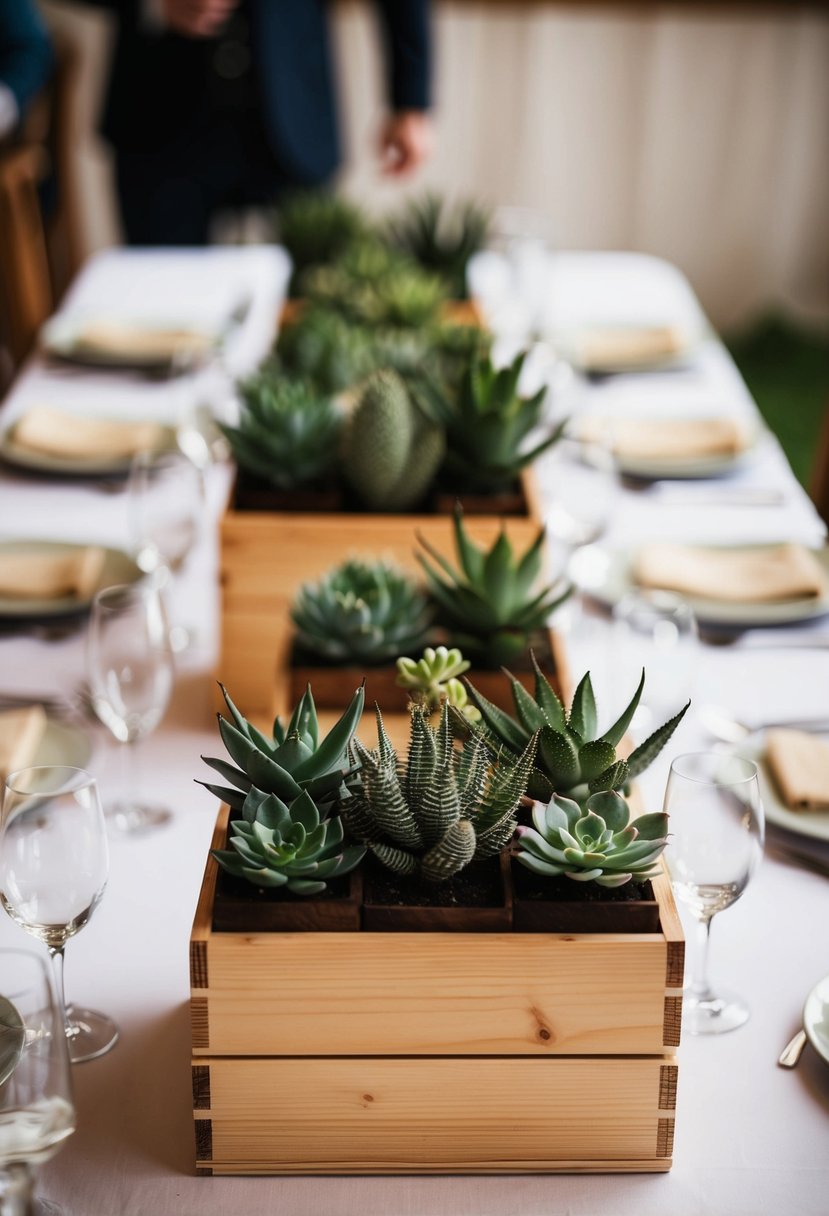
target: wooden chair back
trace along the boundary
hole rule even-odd
[[[52,312],[53,298],[48,259],[46,237],[38,192],[39,183],[45,170],[45,155],[42,148],[34,145],[11,146],[0,152],[0,302],[0,332],[2,342],[16,371],[34,346],[39,329]]]
[[[810,494],[818,512],[829,527],[829,401],[824,408],[824,417],[811,479]]]

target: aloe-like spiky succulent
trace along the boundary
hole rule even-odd
[[[495,751],[505,746],[515,755],[521,754],[529,739],[538,734],[536,764],[527,790],[531,797],[547,802],[554,793],[565,795],[582,804],[591,793],[619,789],[646,769],[663,749],[686,712],[688,705],[659,728],[624,760],[617,759],[616,750],[636,711],[644,688],[645,672],[627,708],[608,729],[599,734],[597,709],[589,671],[581,680],[576,690],[568,713],[532,655],[535,677],[534,696],[508,673],[516,714],[515,718],[493,704],[466,681],[471,698],[482,714],[481,732]]]
[[[485,246],[490,230],[491,216],[488,210],[472,202],[457,204],[453,209],[439,194],[427,193],[423,198],[409,202],[401,213],[389,221],[389,233],[391,241],[425,268],[445,277],[454,298],[466,298],[466,268],[470,257]]]
[[[472,357],[456,398],[445,397],[446,409],[442,418],[447,434],[446,476],[457,486],[485,493],[495,493],[511,485],[524,467],[534,461],[562,437],[566,420],[529,448],[526,442],[530,432],[539,427],[546,388],[542,387],[534,396],[522,397],[519,393],[518,384],[527,353],[522,351],[509,366],[496,369],[489,355]]]
[[[453,514],[456,553],[459,566],[455,568],[421,536],[417,537],[431,561],[421,553],[416,554],[425,571],[428,587],[438,609],[439,621],[449,629],[452,642],[468,653],[480,656],[490,667],[511,662],[528,648],[534,633],[545,625],[549,616],[571,593],[569,585],[565,590],[544,584],[539,591],[536,585],[542,568],[543,527],[524,554],[516,556],[504,528],[487,551],[471,540],[465,532],[462,509],[458,506]]]
[[[305,789],[324,816],[339,796],[344,780],[353,772],[348,749],[361,718],[364,702],[364,688],[358,688],[346,710],[324,739],[320,740],[317,716],[310,685],[302,696],[286,727],[277,716],[273,728],[273,737],[269,739],[242,715],[229,696],[224,686],[220,685],[233,722],[218,715],[219,732],[233,763],[205,756],[201,759],[231,785],[224,786],[201,782],[208,789],[235,810],[242,810],[246,796],[253,787],[267,794],[273,794],[290,805]]]
[[[368,562],[350,559],[315,582],[303,585],[296,596],[291,612],[300,646],[314,654],[339,663],[351,662],[377,664],[395,657],[402,651],[422,646],[429,629],[432,615],[427,600],[411,578],[387,562]]]
[[[420,502],[431,485],[444,453],[444,433],[416,404],[400,376],[390,369],[374,372],[367,380],[346,427],[343,448],[343,472],[354,491],[371,510],[404,511]]]
[[[278,239],[291,255],[294,271],[293,284],[301,284],[303,273],[310,266],[331,264],[341,258],[351,246],[365,239],[369,229],[368,218],[358,206],[339,195],[320,190],[293,192],[281,202],[276,212]]]
[[[329,879],[349,873],[362,859],[366,851],[364,846],[344,846],[345,833],[340,816],[322,820],[317,807],[307,791],[303,791],[288,805],[275,795],[252,788],[242,804],[242,818],[231,821],[229,836],[230,850],[212,850],[212,855],[226,871],[259,887],[282,888],[293,894],[308,896],[324,892]]]
[[[288,490],[311,483],[323,477],[333,464],[337,455],[342,420],[330,399],[319,395],[305,383],[284,379],[271,366],[238,386],[242,400],[239,427],[221,426],[240,468],[280,489]]]
[[[398,672],[396,683],[409,692],[413,699],[422,701],[431,712],[439,708],[444,699],[471,721],[478,721],[481,713],[469,701],[468,694],[459,677],[471,667],[469,661],[464,659],[460,649],[442,646],[426,647],[421,658],[417,660],[407,657],[399,657],[396,664]]]
[[[367,845],[380,862],[398,874],[418,875],[428,882],[444,882],[474,860],[498,855],[511,840],[517,820],[516,814],[532,765],[536,740],[530,741],[520,759],[494,763],[481,739],[467,739],[460,751],[453,744],[449,706],[444,704],[437,729],[428,725],[428,709],[423,705],[411,705],[411,732],[407,764],[402,767],[387,735],[379,708],[377,712],[378,748],[370,751],[356,738],[352,748],[361,766],[360,788],[342,804],[342,814],[350,834]]]
[[[514,856],[518,862],[538,874],[548,877],[564,877],[581,882],[592,881],[602,887],[618,887],[633,880],[640,883],[658,876],[659,868],[656,864],[667,843],[668,815],[663,813],[646,814],[631,822],[628,804],[620,794],[608,790],[591,795],[583,808],[573,800],[555,795],[546,806],[536,803],[532,813],[534,828],[520,826],[517,830]]]

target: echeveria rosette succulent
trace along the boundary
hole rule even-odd
[[[317,715],[310,685],[300,699],[286,727],[277,716],[273,728],[273,737],[269,739],[242,715],[223,686],[219,685],[233,720],[228,721],[218,714],[219,731],[233,763],[216,758],[202,757],[203,761],[231,785],[223,786],[203,782],[206,788],[237,811],[242,810],[247,794],[254,788],[266,794],[273,794],[290,805],[305,789],[323,816],[339,796],[343,782],[354,772],[349,755],[349,747],[361,717],[364,703],[364,690],[362,686],[356,690],[350,704],[325,738],[320,741]]]
[[[340,817],[323,820],[308,791],[303,791],[289,805],[274,795],[251,788],[242,805],[242,818],[231,821],[229,837],[230,850],[214,850],[212,855],[226,871],[259,887],[282,888],[293,894],[308,896],[319,894],[326,889],[327,880],[348,873],[358,865],[366,851],[364,846],[344,846],[345,833]]]
[[[567,795],[582,804],[592,792],[622,789],[649,766],[666,745],[688,708],[688,704],[655,731],[625,759],[617,758],[616,749],[629,726],[641,698],[645,680],[644,671],[633,697],[619,718],[600,734],[597,708],[589,672],[579,682],[568,713],[532,654],[535,677],[534,695],[508,672],[516,712],[514,717],[485,698],[469,680],[465,682],[472,700],[481,712],[482,721],[478,729],[493,751],[506,746],[513,754],[520,754],[529,739],[538,732],[539,740],[535,767],[527,791],[531,798],[546,801],[555,793]]]
[[[570,799],[555,795],[547,805],[536,803],[532,812],[533,828],[521,826],[517,829],[514,856],[518,862],[537,874],[550,878],[563,877],[580,882],[593,882],[602,887],[619,887],[631,881],[642,882],[657,877],[660,871],[657,862],[667,843],[668,815],[663,813],[646,814],[631,822],[628,804],[620,794],[609,790],[590,795],[584,807]]]

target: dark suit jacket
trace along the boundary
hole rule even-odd
[[[242,0],[241,13],[247,18],[252,59],[266,136],[283,176],[298,183],[311,184],[328,179],[340,161],[332,71],[324,0]],[[117,149],[127,152],[152,152],[198,131],[211,102],[211,76],[215,75],[216,40],[201,40],[147,30],[142,0],[86,0],[117,11],[119,23],[102,131]],[[389,103],[395,109],[428,107],[430,70],[428,0],[377,0],[386,50]]]
[[[52,67],[52,50],[46,31],[34,4],[27,0],[0,0],[0,80],[9,87],[15,97],[21,116],[32,98],[47,83]]]

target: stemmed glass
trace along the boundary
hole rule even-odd
[[[98,1057],[116,1044],[118,1028],[108,1015],[65,1003],[63,979],[65,945],[89,920],[103,894],[107,882],[109,861],[106,830],[95,780],[84,770],[63,766],[44,766],[18,770],[7,778],[0,828],[0,901],[15,922],[46,944],[55,972],[55,985],[62,1005],[66,1010],[66,1034],[73,1063]]]
[[[125,799],[106,809],[118,829],[127,832],[140,831],[165,823],[171,816],[167,808],[145,802],[141,796],[137,746],[160,722],[168,706],[174,679],[173,658],[165,609],[159,588],[149,582],[128,586],[113,586],[98,592],[93,601],[88,635],[87,662],[92,703],[98,717],[124,747],[127,764],[125,787],[131,792]]]
[[[31,1168],[50,1159],[76,1128],[66,1036],[63,1032],[62,1010],[57,1004],[44,961],[29,951],[4,948],[0,950],[0,1216],[13,1216],[59,1214],[60,1208],[50,1203],[33,1204],[34,1179]]]
[[[614,648],[614,657],[621,686],[636,682],[642,669],[648,672],[644,692],[631,724],[632,731],[639,737],[647,736],[662,722],[675,714],[692,695],[694,670],[697,659],[698,630],[694,613],[689,602],[671,591],[635,589],[624,596],[614,609],[615,632],[617,644]]]
[[[699,947],[684,995],[683,1024],[691,1034],[716,1034],[742,1026],[751,1014],[744,1000],[724,990],[714,991],[709,982],[707,966],[710,927],[713,916],[739,899],[763,856],[764,818],[756,763],[742,758],[715,753],[697,753],[678,756],[672,763],[663,805],[670,818],[671,837],[665,856],[677,896],[689,909],[699,924]]]

